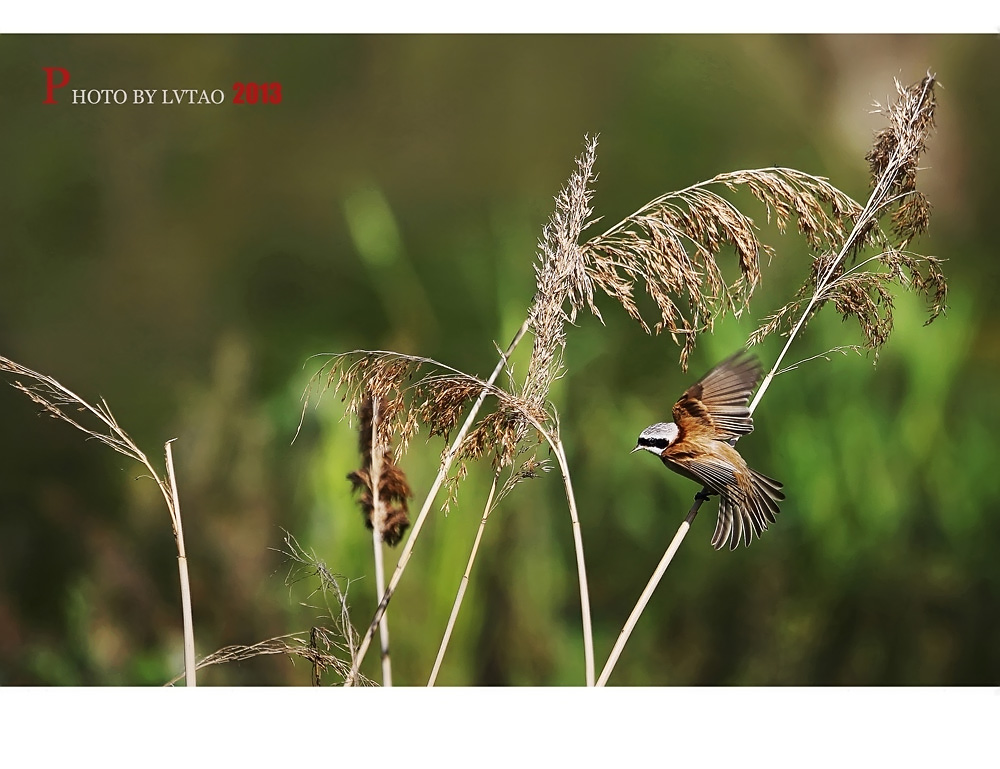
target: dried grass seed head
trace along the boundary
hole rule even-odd
[[[921,155],[925,152],[928,139],[935,126],[936,96],[935,90],[936,78],[929,72],[921,81],[905,88],[895,79],[897,98],[893,104],[886,106],[876,103],[874,111],[886,117],[890,124],[876,134],[873,146],[866,157],[869,163],[873,188],[885,198],[879,205],[894,205],[895,209],[892,220],[898,248],[905,249],[911,240],[926,231],[930,214],[930,206],[925,196],[916,191],[916,179]]]
[[[448,439],[470,403],[485,392],[497,401],[494,410],[479,419],[466,436],[456,453],[456,481],[465,476],[466,462],[489,455],[496,470],[511,465],[518,456],[530,447],[526,440],[532,433],[547,429],[554,430],[557,423],[544,406],[428,358],[381,351],[356,351],[333,356],[314,378],[324,386],[340,389],[348,411],[359,418],[359,447],[366,464],[349,476],[361,495],[361,502],[367,522],[372,502],[370,491],[370,460],[364,449],[371,443],[363,434],[371,431],[371,408],[365,388],[369,385],[385,394],[380,406],[378,431],[382,434],[403,436],[394,455],[389,454],[383,465],[390,468],[384,475],[384,482],[393,482],[392,468],[405,447],[405,442],[423,425],[431,436],[440,435]],[[409,489],[389,487],[386,491],[387,499],[401,499],[409,494]]]
[[[888,108],[876,110],[887,117],[890,125],[876,134],[874,144],[867,156],[873,176],[873,192],[864,210],[850,212],[856,225],[848,239],[834,252],[824,252],[814,257],[809,276],[793,300],[765,319],[750,338],[750,344],[757,344],[766,336],[780,329],[790,330],[796,317],[807,305],[810,318],[825,302],[832,301],[844,319],[857,318],[867,348],[877,354],[888,338],[893,326],[893,306],[891,284],[895,283],[924,297],[930,306],[928,324],[946,309],[947,285],[940,259],[913,254],[906,249],[912,239],[927,230],[931,208],[925,196],[916,189],[917,164],[934,124],[934,77],[929,74],[917,84],[905,89],[896,81],[898,100]],[[880,227],[880,219],[890,212],[892,238]],[[878,253],[859,262],[859,257],[867,247],[874,247]]]
[[[529,313],[529,321],[534,337],[533,349],[521,395],[532,404],[539,406],[544,403],[552,383],[558,376],[562,366],[562,353],[565,347],[565,322],[574,322],[578,310],[587,307],[600,317],[593,300],[593,286],[580,245],[580,236],[591,220],[591,185],[596,179],[593,168],[596,157],[597,137],[585,137],[585,150],[575,161],[576,168],[555,199],[555,209],[544,229],[538,247],[537,261],[535,266],[536,290]]]
[[[733,192],[744,187],[766,206],[768,221],[773,219],[781,232],[793,217],[812,248],[832,248],[861,206],[824,179],[783,167],[730,172],[680,191],[661,196],[583,246],[588,268],[594,283],[619,303],[648,333],[666,330],[682,348],[680,359],[684,369],[700,333],[711,331],[718,316],[726,311],[738,316],[749,306],[750,297],[761,280],[761,254],[771,257],[773,250],[759,241],[754,221],[710,187],[720,185]],[[659,311],[661,319],[651,328],[642,316],[635,298],[636,283],[641,281]],[[740,275],[727,284],[719,262],[720,254],[729,246],[735,253]]]

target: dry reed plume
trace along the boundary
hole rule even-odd
[[[876,105],[875,112],[888,118],[889,126],[879,131],[866,158],[869,162],[873,189],[867,205],[854,218],[854,227],[847,240],[813,260],[809,275],[794,299],[769,316],[748,340],[752,346],[776,331],[792,333],[794,317],[802,327],[825,304],[831,301],[844,319],[857,318],[866,348],[877,354],[888,338],[893,326],[893,304],[890,286],[894,283],[924,297],[930,306],[929,324],[946,309],[947,285],[939,258],[915,254],[907,249],[912,241],[928,228],[931,206],[925,195],[916,188],[918,162],[933,128],[936,105],[933,75],[905,89],[897,80],[897,100],[889,106]],[[887,233],[879,223],[888,216],[891,227]],[[867,246],[878,253],[860,259]]]
[[[680,365],[685,370],[699,334],[712,331],[716,319],[726,311],[738,317],[747,309],[754,290],[760,284],[762,255],[770,260],[774,248],[759,241],[754,222],[715,190],[721,187],[734,192],[744,188],[765,205],[769,222],[772,218],[781,233],[793,219],[812,250],[828,248],[842,238],[847,224],[862,207],[823,178],[785,168],[764,168],[722,174],[681,191],[660,196],[583,246],[591,278],[649,333],[667,331],[681,347]],[[635,284],[640,278],[661,316],[652,327],[642,317],[635,299]],[[733,248],[740,276],[727,284],[718,260],[726,248]]]
[[[918,163],[934,125],[935,100],[935,76],[929,73],[920,82],[905,88],[896,80],[897,100],[889,106],[876,104],[876,112],[887,117],[889,125],[876,134],[874,145],[868,155],[873,189],[865,205],[852,207],[850,234],[814,256],[806,280],[794,299],[774,313],[749,337],[748,346],[759,344],[765,337],[780,330],[788,339],[748,407],[752,415],[775,376],[798,366],[780,367],[794,340],[819,309],[830,301],[843,319],[857,318],[866,348],[877,355],[893,328],[891,284],[895,283],[925,298],[930,306],[929,324],[946,309],[947,285],[938,258],[918,255],[907,251],[911,241],[927,229],[931,207],[926,197],[916,189]],[[695,501],[646,586],[625,625],[599,678],[598,685],[605,685],[633,629],[709,492],[706,487],[695,497]],[[880,224],[888,216],[891,236]],[[867,247],[877,252],[863,258]]]

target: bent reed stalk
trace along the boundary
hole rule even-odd
[[[762,381],[748,408],[752,416],[774,378],[783,371],[780,367],[791,346],[814,313],[831,298],[844,317],[857,316],[868,347],[877,354],[891,330],[891,299],[885,294],[885,284],[894,279],[932,301],[930,324],[945,308],[947,285],[935,257],[917,257],[904,251],[912,239],[926,230],[929,218],[929,204],[915,186],[918,160],[934,125],[935,98],[934,93],[935,76],[929,72],[922,81],[905,89],[896,80],[897,102],[887,108],[876,104],[876,111],[889,117],[890,126],[879,132],[868,156],[873,178],[873,190],[850,231],[833,258],[816,257],[812,276],[799,292],[813,288],[776,361]],[[660,561],[627,620],[598,679],[598,687],[606,684],[633,630],[688,531],[710,489],[703,487]],[[883,265],[889,269],[879,273],[855,273],[852,286],[843,265],[852,253],[855,259],[867,241],[882,251],[859,265]],[[781,326],[777,323],[792,308],[802,307],[798,298],[783,307],[751,335],[747,347],[755,345]],[[893,204],[897,207],[892,219],[897,243],[893,244],[879,226],[879,221]],[[887,316],[880,317],[866,293],[859,296],[861,288],[875,291]],[[838,295],[837,288],[854,289],[854,293]],[[928,274],[922,276],[917,266],[927,264]],[[902,266],[910,269],[909,283],[902,272]],[[858,277],[873,274],[876,281]]]
[[[161,492],[170,517],[177,553],[182,609],[185,680],[187,686],[196,686],[196,668],[191,593],[178,490],[171,446],[174,439],[165,442],[165,479],[161,477],[147,457],[117,422],[103,398],[97,405],[92,405],[51,377],[37,372],[0,355],[0,370],[23,378],[27,384],[17,379],[9,384],[40,406],[43,412],[52,417],[68,423],[88,436],[143,465]],[[66,406],[95,419],[101,427],[93,429],[72,417],[65,411]]]

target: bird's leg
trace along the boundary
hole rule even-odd
[[[695,500],[702,502],[708,501],[713,493],[706,488],[705,487],[695,495]]]

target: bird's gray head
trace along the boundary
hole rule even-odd
[[[679,433],[678,425],[672,423],[658,423],[650,426],[641,432],[633,452],[643,449],[658,455],[665,449],[677,440]]]

